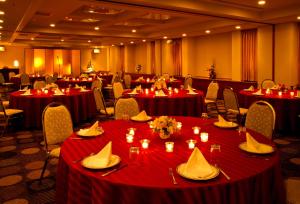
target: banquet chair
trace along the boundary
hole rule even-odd
[[[115,119],[124,119],[124,115],[125,116],[129,118],[138,114],[139,112],[139,107],[137,101],[133,98],[120,98],[116,101],[115,106]]]
[[[33,88],[36,89],[41,89],[46,87],[46,82],[44,81],[40,81],[36,80],[33,85]]]
[[[165,80],[169,80],[170,79],[170,75],[168,73],[164,73],[163,76],[163,77]]]
[[[232,87],[225,87],[223,90],[223,94],[224,104],[226,112],[226,115],[227,119],[231,116],[233,115],[237,120],[239,124],[242,124],[244,120],[247,113],[248,109],[244,108],[240,108],[239,105],[237,96]]]
[[[16,75],[15,72],[9,72],[8,77],[9,75],[9,80]]]
[[[264,89],[268,89],[269,87],[269,89],[273,87],[274,87],[275,83],[273,80],[269,79],[264,79],[261,84],[261,88]]]
[[[191,88],[192,86],[192,79],[191,75],[189,75],[185,78],[184,83],[184,89],[187,89],[189,85]]]
[[[113,83],[113,92],[115,100],[121,97],[122,97],[122,96],[124,90],[123,86],[121,82],[117,82]]]
[[[94,88],[93,90],[96,106],[97,111],[101,114],[103,114],[108,117],[112,115],[114,115],[114,107],[106,107],[105,101],[101,90],[100,88]]]
[[[102,87],[102,80],[98,78],[97,78],[92,82],[91,89],[92,90],[94,90],[94,88],[99,88],[101,91]]]
[[[246,118],[245,126],[248,130],[249,129],[253,130],[261,134],[270,139],[272,139],[274,129],[275,125],[276,114],[272,106],[272,105],[265,101],[256,101],[249,107]]]
[[[58,73],[56,72],[54,72],[53,75],[53,82],[55,83],[57,81],[58,77]]]
[[[126,74],[124,76],[124,81],[125,87],[126,89],[130,89],[132,79],[131,76],[132,75]]]
[[[46,82],[46,84],[50,84],[54,83],[54,78],[53,77],[49,75],[50,76],[46,76],[45,78]]]
[[[20,88],[21,90],[22,88],[27,86],[30,87],[31,87],[30,79],[28,74],[24,73],[23,74],[22,73],[20,77],[21,81]]]
[[[49,145],[59,145],[68,137],[73,133],[73,126],[71,116],[69,110],[62,104],[57,102],[53,102],[48,104],[44,110],[42,116],[42,121],[44,141],[44,145],[46,153],[46,157],[39,181],[41,182],[45,172],[47,165],[49,159],[54,157],[55,158],[59,158],[60,152],[60,147],[58,147],[51,149]]]
[[[121,78],[118,72],[117,72],[113,75],[112,79],[111,84],[113,84],[117,82],[122,82]]]
[[[23,116],[23,110],[17,109],[12,109],[6,108],[3,104],[2,100],[0,98],[0,116],[1,126],[3,126],[3,130],[1,134],[1,138],[5,133],[6,131],[8,126],[9,126],[11,121],[17,119],[22,118]]]
[[[209,110],[211,105],[215,111],[216,109],[218,112],[217,102],[216,104],[218,94],[219,86],[217,82],[212,81],[209,85],[207,89],[206,95],[204,100],[206,109],[208,112],[208,108]]]

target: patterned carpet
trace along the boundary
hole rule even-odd
[[[19,132],[9,133],[0,139],[0,203],[7,204],[24,204],[28,203],[37,204],[47,204],[54,203],[55,195],[55,182],[56,168],[58,161],[57,159],[51,159],[45,174],[46,177],[41,185],[40,185],[38,181],[45,156],[41,142],[43,138],[42,131],[17,131]],[[287,188],[289,199],[289,203],[300,203],[299,193],[300,185],[300,137],[284,136],[286,137],[280,137],[274,140],[281,154],[282,172],[287,184]],[[88,126],[92,123],[88,123],[81,126],[84,127]]]

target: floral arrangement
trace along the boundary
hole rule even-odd
[[[215,67],[213,63],[209,69],[208,68],[209,74],[209,79],[212,79],[210,80],[216,79],[216,76]]]
[[[154,132],[158,132],[160,136],[162,139],[166,139],[170,137],[170,134],[172,134],[177,131],[177,122],[174,118],[170,118],[167,116],[160,116],[160,117],[155,119],[152,124],[153,130]]]
[[[159,90],[164,88],[165,90],[167,87],[165,80],[161,79],[160,79],[158,80],[154,83],[154,88]]]

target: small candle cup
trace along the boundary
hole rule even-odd
[[[200,129],[202,128],[196,126],[194,127],[193,128],[193,133],[197,135],[198,134],[200,133]]]
[[[48,94],[48,90],[47,89],[43,92],[46,94]]]
[[[90,78],[88,78],[89,81],[93,81],[92,80],[91,76]]]
[[[203,132],[200,134],[200,138],[201,142],[207,142],[208,140],[208,133],[207,132]]]
[[[172,91],[172,87],[168,87],[168,90],[171,91]]]
[[[151,121],[147,124],[149,124],[149,128],[153,129],[154,128],[153,121]]]
[[[179,93],[178,89],[176,88],[175,87],[174,91],[176,94]]]
[[[148,77],[146,80],[149,84],[150,80]]]
[[[291,97],[294,97],[294,93],[295,95],[294,91],[291,91],[290,94]]]
[[[154,90],[154,88],[152,86],[150,90],[151,90],[152,93]]]
[[[181,122],[177,122],[177,128],[179,131],[182,127],[182,123]]]
[[[135,130],[137,129],[133,128],[128,128],[128,134],[135,135]]]
[[[147,87],[145,90],[145,94],[149,94],[149,89]]]
[[[173,152],[174,150],[174,142],[165,142],[165,146],[166,152]]]
[[[65,89],[62,89],[62,92],[65,93]]]
[[[157,96],[158,95],[158,91],[155,91],[155,95]]]
[[[143,149],[148,149],[149,147],[150,140],[148,139],[144,139],[140,140],[141,145]]]
[[[194,149],[197,142],[196,140],[191,139],[186,141],[188,145],[189,150],[190,149]]]
[[[269,88],[267,88],[266,93],[266,94],[270,94],[271,93]]]
[[[40,95],[41,94],[41,90],[37,90],[37,94]]]
[[[282,91],[279,91],[278,94],[278,96],[282,96]]]
[[[132,143],[134,138],[134,135],[130,134],[126,134],[126,142],[128,143]]]
[[[169,95],[172,95],[172,90],[170,90],[168,91]]]

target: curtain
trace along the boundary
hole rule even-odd
[[[257,68],[256,64],[257,58],[256,54],[257,36],[257,32],[256,28],[251,30],[245,30],[241,32],[242,44],[242,80],[247,81],[256,81],[257,79]]]
[[[182,39],[174,39],[173,42],[172,50],[173,58],[174,74],[177,76],[181,76],[182,74]]]
[[[155,41],[151,41],[151,45],[150,43],[151,49],[151,74],[155,74],[155,56],[156,58],[155,53]]]
[[[298,85],[300,88],[300,23],[298,23]]]
[[[125,61],[125,50],[124,46],[120,46],[120,69],[121,73],[124,73],[125,69],[125,65],[124,67]]]

